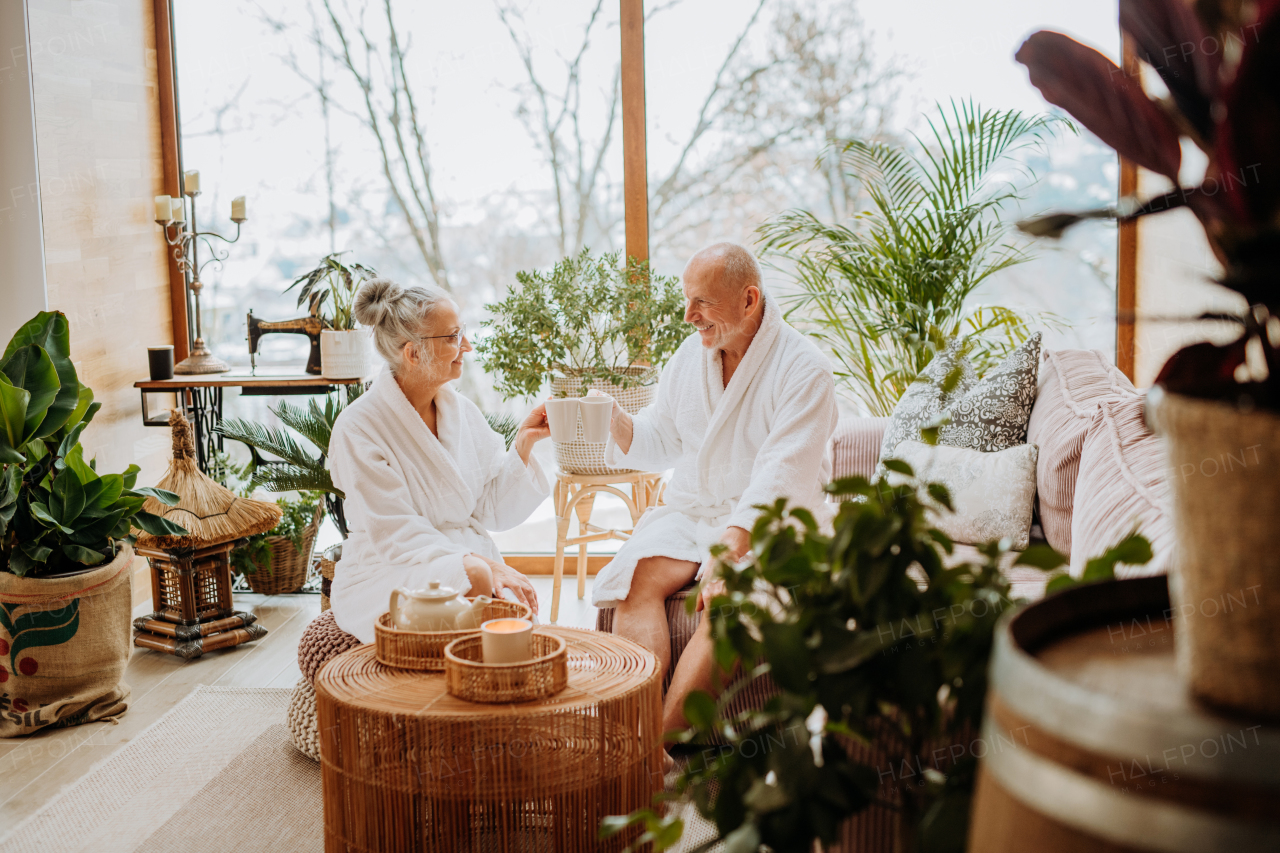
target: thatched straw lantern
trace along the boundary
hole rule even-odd
[[[137,538],[135,552],[149,559],[155,613],[135,620],[135,644],[191,659],[213,649],[233,646],[264,636],[267,630],[255,623],[256,615],[232,610],[230,554],[237,540],[275,528],[283,513],[276,504],[239,497],[199,470],[191,425],[179,410],[170,415],[174,456],[167,473],[157,486],[180,496],[177,504],[169,507],[150,497],[144,505],[145,510],[161,515],[190,532],[182,536],[154,536],[142,532]]]

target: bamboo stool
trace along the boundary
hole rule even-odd
[[[635,471],[612,474],[578,474],[558,471],[553,493],[557,523],[557,537],[550,622],[557,622],[566,548],[576,545],[578,549],[577,570],[577,598],[584,599],[588,556],[587,542],[609,539],[628,540],[644,511],[661,503],[663,474]],[[631,516],[632,528],[623,530],[602,528],[590,523],[595,494],[605,492],[616,495],[625,503]],[[578,536],[567,536],[570,519],[575,512],[578,519]],[[630,497],[617,487],[630,485]]]
[[[374,645],[363,645],[339,655],[323,667],[315,680],[323,785],[326,853],[365,851],[501,851],[552,850],[564,853],[619,851],[636,838],[640,829],[601,842],[597,834],[601,818],[651,806],[653,795],[662,789],[661,673],[654,655],[633,642],[593,631],[545,626],[538,631],[565,639],[568,649],[567,688],[545,700],[505,705],[474,704],[447,694],[445,674],[394,669],[377,663]]]

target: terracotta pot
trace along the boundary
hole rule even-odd
[[[1280,718],[1280,416],[1270,412],[1240,410],[1226,403],[1189,398],[1155,388],[1147,396],[1147,421],[1154,431],[1165,438],[1172,489],[1177,548],[1169,583],[1178,635],[1177,656],[1180,675],[1195,696],[1212,705],[1267,718]]]

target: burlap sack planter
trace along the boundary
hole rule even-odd
[[[627,368],[626,375],[636,377],[637,382],[624,389],[612,382],[601,380],[584,380],[578,376],[554,376],[551,383],[552,395],[557,398],[585,396],[588,390],[598,390],[614,398],[625,411],[633,415],[654,401],[657,392],[659,371],[654,368]],[[578,441],[554,444],[555,456],[559,469],[567,473],[597,475],[628,473],[634,469],[617,469],[606,466],[604,460],[605,445],[588,443],[581,440],[582,426],[580,422],[577,429]]]
[[[1148,393],[1146,417],[1154,432],[1164,437],[1172,488],[1177,549],[1169,579],[1170,597],[1175,616],[1179,673],[1194,695],[1210,704],[1258,716],[1280,719],[1280,523],[1280,416],[1265,411],[1240,411],[1231,405],[1170,394],[1157,388]]]
[[[72,576],[55,578],[24,578],[0,572],[0,737],[27,735],[50,725],[67,726],[117,717],[126,710],[130,689],[122,680],[131,651],[131,587],[134,553],[125,545],[109,564]]]

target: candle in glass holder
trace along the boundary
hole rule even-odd
[[[482,649],[483,661],[487,664],[511,664],[529,661],[532,657],[532,648],[531,637],[533,625],[529,620],[512,618],[488,620],[481,625]]]
[[[184,193],[190,195],[199,193],[200,189],[200,179],[198,170],[191,170],[184,173],[183,186]]]
[[[183,201],[179,198],[172,199],[171,217],[174,222],[181,222],[185,220],[185,210]]]
[[[237,222],[241,222],[247,220],[246,209],[246,202],[244,196],[240,196],[233,199],[231,203],[231,220]]]
[[[172,208],[171,197],[167,195],[159,195],[154,198],[155,206],[155,221],[162,223],[168,223],[172,218]]]

